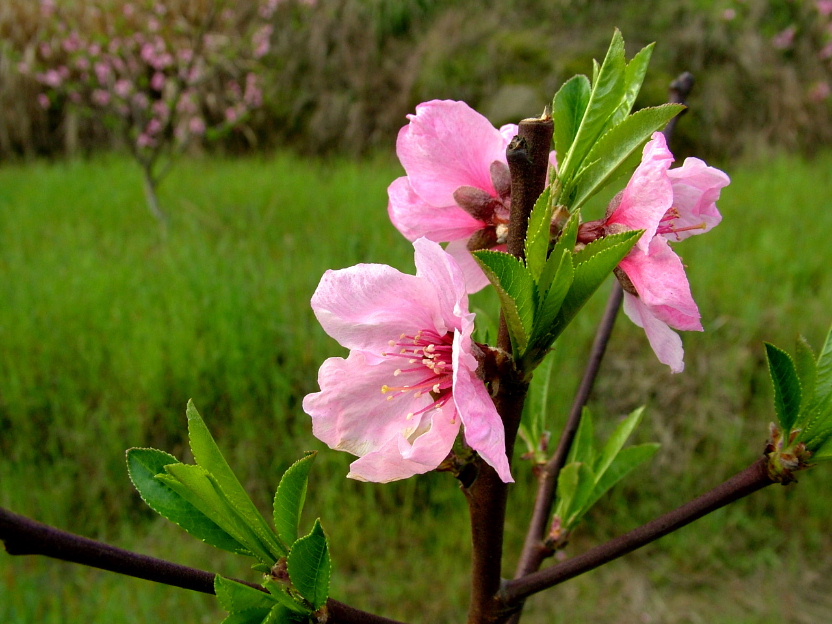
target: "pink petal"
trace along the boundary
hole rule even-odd
[[[483,382],[476,374],[477,361],[471,353],[472,344],[470,336],[473,329],[473,314],[465,320],[463,331],[457,333],[454,338],[453,387],[453,400],[463,424],[465,441],[472,448],[491,466],[495,469],[502,480],[507,483],[513,482],[505,447],[505,432],[503,423]]]
[[[438,467],[451,451],[460,427],[460,419],[455,417],[453,407],[447,407],[429,412],[430,418],[426,424],[428,428],[411,442],[401,433],[376,451],[369,453],[351,464],[348,477],[363,481],[386,482],[402,479],[418,474],[422,474]]]
[[[420,426],[420,419],[415,417],[408,418],[408,414],[417,412],[434,402],[428,393],[418,397],[412,392],[402,394],[382,393],[382,386],[411,381],[393,375],[399,363],[393,358],[377,361],[360,351],[351,351],[347,359],[339,358],[328,358],[319,369],[318,381],[321,391],[307,395],[303,400],[303,410],[312,417],[313,435],[334,449],[346,451],[359,456],[378,450],[408,429]]]
[[[499,128],[499,132],[505,142],[505,147],[518,133],[520,127],[516,124],[505,124]]]
[[[635,171],[624,192],[619,206],[607,220],[607,225],[620,224],[629,230],[645,229],[645,233],[636,246],[646,253],[662,218],[672,205],[673,199],[672,187],[666,173],[674,159],[667,148],[664,136],[658,131],[645,146],[641,163]]]
[[[416,115],[407,115],[411,122],[400,131],[397,142],[397,153],[415,193],[430,206],[449,206],[455,204],[452,193],[461,186],[472,186],[483,189],[496,196],[490,173],[491,163],[496,160],[506,163],[505,156],[506,140],[490,122],[463,102],[433,100],[416,106]]]
[[[344,346],[350,349],[359,349],[380,354],[389,348],[388,341],[397,338],[403,333],[414,333],[421,329],[439,327],[444,323],[437,301],[435,291],[427,281],[416,276],[404,274],[389,266],[377,264],[360,264],[346,269],[326,271],[312,298],[311,304],[316,316],[326,332]]]
[[[674,253],[665,239],[657,236],[650,244],[649,254],[644,254],[637,247],[620,263],[620,267],[628,276],[638,293],[641,303],[651,309],[651,313],[665,323],[677,329],[701,331],[700,313],[693,299],[681,259]]]
[[[626,292],[624,293],[623,308],[625,313],[636,325],[644,329],[649,342],[660,362],[669,366],[674,374],[684,371],[684,364],[683,360],[684,354],[681,338],[665,323],[653,316],[651,308],[647,306],[637,297]]]
[[[721,170],[708,166],[702,161],[696,158],[687,158],[682,167],[669,170],[668,175],[671,181],[673,190],[673,207],[679,211],[680,217],[674,221],[674,228],[683,228],[695,226],[704,226],[699,229],[694,229],[668,234],[669,240],[680,240],[709,231],[719,223],[722,218],[716,206],[722,189],[730,183],[730,178]]]
[[[461,326],[460,317],[468,313],[468,298],[464,277],[462,271],[456,262],[439,244],[424,238],[420,238],[413,243],[415,251],[415,263],[417,270],[417,276],[426,280],[434,289],[434,300],[438,306],[443,319],[443,327],[436,328],[442,336],[449,329],[459,330]]]
[[[484,288],[490,283],[482,269],[471,254],[467,247],[468,238],[460,240],[452,240],[446,247],[446,252],[452,256],[462,271],[465,280],[467,292],[472,293],[478,292]]]
[[[438,241],[447,241],[470,237],[473,233],[482,228],[484,224],[470,215],[456,204],[441,206],[434,206],[427,203],[414,192],[408,177],[399,177],[388,188],[388,213],[393,224],[407,239],[412,241],[423,236]]]

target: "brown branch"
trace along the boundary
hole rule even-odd
[[[632,531],[559,564],[508,582],[505,587],[502,596],[507,605],[516,604],[531,595],[566,581],[616,559],[683,527],[692,522],[726,505],[774,483],[767,473],[767,458],[763,457],[749,467],[714,489],[694,500]]]
[[[502,583],[501,573],[505,517],[508,488],[493,469],[479,459],[477,477],[463,489],[468,500],[472,531],[472,587],[468,618],[469,624],[483,624],[504,620],[506,616],[496,598]],[[510,143],[506,154],[512,181],[512,200],[508,239],[508,252],[524,258],[525,238],[530,214],[536,200],[544,190],[553,133],[553,123],[549,115],[540,118],[520,121],[518,136]],[[528,387],[528,383],[521,371],[517,371],[511,361],[504,361],[497,383],[495,406],[502,419],[505,430],[506,453],[510,464]],[[503,318],[498,345],[504,352],[510,352],[511,345]]]
[[[49,526],[0,507],[0,537],[9,555],[40,555],[101,569],[168,585],[208,594],[214,594],[214,579],[216,574],[126,550]],[[401,624],[403,623],[359,610],[331,599],[327,603],[330,624]],[[245,581],[237,581],[261,591],[266,591],[262,586]]]

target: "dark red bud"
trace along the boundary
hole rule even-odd
[[[511,188],[511,177],[508,165],[500,161],[493,161],[490,166],[490,171],[492,182],[498,194],[501,198],[506,199],[510,196]]]
[[[502,205],[500,200],[482,189],[471,186],[462,186],[455,190],[453,194],[454,199],[458,205],[476,219],[489,224],[493,221],[495,210]]]

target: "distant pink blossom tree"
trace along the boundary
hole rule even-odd
[[[260,76],[261,60],[269,51],[273,27],[270,22],[279,2],[268,0],[242,5],[225,0],[205,0],[198,2],[181,2],[90,0],[70,6],[59,7],[53,0],[41,0],[40,9],[46,25],[33,62],[19,64],[19,71],[32,76],[46,88],[37,98],[43,108],[68,104],[102,120],[121,136],[143,172],[148,208],[163,225],[169,220],[158,199],[158,187],[176,157],[196,140],[216,138],[240,125],[263,101]]]

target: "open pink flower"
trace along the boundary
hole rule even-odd
[[[612,204],[606,219],[599,224],[606,234],[641,229],[646,230],[636,246],[620,264],[616,272],[624,288],[624,311],[633,322],[645,329],[649,342],[661,362],[670,366],[673,373],[684,370],[682,341],[672,329],[702,332],[699,310],[692,297],[682,261],[672,250],[668,243],[709,231],[722,220],[715,203],[721,191],[730,181],[726,174],[695,158],[687,158],[681,168],[669,169],[673,159],[663,135],[657,131],[644,148],[642,161],[618,200]]]
[[[478,371],[477,348],[471,337],[475,315],[470,313],[463,275],[457,264],[438,244],[423,238],[414,241],[417,275],[406,275],[386,265],[364,264],[325,273],[312,299],[312,306],[325,331],[350,351],[348,358],[328,358],[320,368],[318,381],[322,391],[305,396],[302,409],[312,416],[314,435],[332,448],[358,455],[348,476],[359,480],[387,482],[434,470],[448,456],[462,425],[466,443],[497,471],[503,481],[512,482],[505,450],[504,427]]]
[[[408,115],[409,124],[400,130],[397,141],[397,153],[407,175],[396,179],[388,189],[389,200],[388,211],[393,224],[411,241],[423,236],[438,242],[451,242],[446,249],[462,267],[469,292],[476,292],[489,283],[468,250],[498,247],[505,243],[510,207],[510,177],[505,154],[508,143],[517,134],[517,125],[509,124],[498,130],[483,116],[463,102],[434,100],[416,106],[416,115]]]

